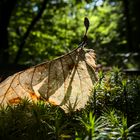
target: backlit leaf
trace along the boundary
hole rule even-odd
[[[24,71],[19,72],[9,77],[4,81],[0,84],[0,104],[3,105],[19,103],[21,99],[26,98],[28,98],[33,101],[36,101],[40,99],[46,100],[46,101],[55,105],[57,105],[64,109],[66,112],[71,111],[73,111],[77,109],[83,108],[87,102],[92,90],[93,86],[97,79],[96,77],[95,70],[96,67],[95,62],[95,55],[93,50],[89,49],[77,48],[69,53],[51,61],[48,61],[38,65],[32,67]]]

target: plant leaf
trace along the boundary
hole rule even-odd
[[[48,102],[61,107],[66,111],[70,111],[69,108],[73,111],[77,109],[83,108],[87,102],[93,87],[93,85],[96,81],[97,80],[95,72],[96,65],[95,62],[95,55],[93,50],[89,49],[77,48],[69,53],[51,61],[48,61],[38,65],[32,67],[24,71],[19,72],[9,77],[4,81],[0,84],[0,103],[2,107],[2,105],[19,103],[21,99],[28,98],[33,101],[37,101],[38,99],[42,98]]]

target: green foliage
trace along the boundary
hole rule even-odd
[[[104,73],[100,72],[99,73],[99,80],[95,87],[94,88],[93,93],[94,93],[91,99],[90,105],[91,105],[90,107],[96,111],[96,113],[100,115],[104,109],[105,107],[115,108],[120,111],[125,113],[125,115],[128,115],[129,119],[129,123],[133,122],[136,118],[140,121],[140,115],[139,102],[138,104],[140,97],[140,80],[139,76],[126,76],[126,74],[122,73],[121,70],[115,67],[112,70],[112,71]],[[134,116],[132,115],[135,114]]]
[[[82,126],[84,126],[84,131],[81,132],[80,130],[79,135],[77,132],[76,137],[80,139],[80,138],[85,139],[97,139],[95,138],[99,137],[100,134],[102,129],[105,127],[106,127],[106,125],[101,117],[100,117],[96,119],[94,115],[93,116],[93,112],[90,111],[88,114],[87,112],[81,117],[79,117],[80,123],[81,121]]]
[[[93,95],[85,108],[75,112],[72,111],[66,114],[59,106],[54,106],[47,104],[43,101],[39,101],[36,103],[31,102],[27,99],[23,100],[20,104],[14,106],[10,105],[6,107],[1,108],[0,113],[0,140],[9,139],[32,139],[39,140],[37,139],[60,140],[68,139],[83,140],[121,140],[135,140],[140,139],[140,112],[139,108],[140,90],[140,81],[138,76],[129,77],[122,73],[120,69],[114,67],[113,70],[107,73],[99,72],[99,81],[97,82],[93,91]]]
[[[0,55],[1,59],[1,63],[5,63],[5,60],[8,63],[16,63],[15,58],[17,58],[19,64],[26,64],[33,65],[49,59],[59,56],[76,47],[80,44],[85,32],[83,21],[85,17],[88,17],[90,21],[90,27],[88,33],[88,43],[87,47],[94,48],[97,54],[97,58],[98,63],[106,66],[110,65],[112,66],[117,65],[124,68],[133,68],[131,67],[139,68],[139,53],[140,48],[139,37],[140,32],[139,23],[139,0],[132,1],[126,0],[127,1],[117,0],[82,0],[78,1],[74,0],[52,0],[54,1],[48,0],[45,8],[42,15],[40,17],[35,23],[33,27],[30,26],[33,20],[37,17],[41,10],[42,4],[44,0],[35,0],[37,1],[30,0],[18,1],[14,0],[13,7],[10,0],[2,0],[0,3],[0,14],[2,18],[0,18],[2,26],[0,27],[4,30],[1,30],[0,35],[3,39],[1,42],[1,50]],[[20,49],[23,43],[23,49],[21,52],[20,59],[16,57],[18,53],[19,47]],[[29,31],[26,40],[24,37],[27,31]],[[3,58],[7,52],[7,60]],[[7,9],[7,4],[9,8],[8,14],[5,9]]]
[[[120,55],[127,50],[126,43],[127,45],[126,36],[121,37],[121,33],[120,33],[125,26],[121,27],[123,19],[123,5],[121,1],[103,1],[99,0],[95,1],[80,1],[78,2],[74,0],[68,0],[66,1],[53,1],[55,2],[48,1],[46,8],[41,18],[33,28],[29,35],[27,39],[23,50],[22,55],[19,62],[21,64],[29,64],[31,65],[36,64],[47,59],[52,59],[63,54],[72,49],[78,46],[81,41],[84,34],[85,30],[83,22],[85,15],[89,18],[90,22],[90,26],[88,34],[88,46],[96,50],[98,63],[105,65],[118,65],[122,67],[125,66],[134,67],[134,61],[130,61],[124,56]],[[9,49],[11,60],[10,58],[11,63],[14,59],[24,35],[28,28],[32,20],[37,14],[41,5],[39,0],[35,1],[31,1],[25,0],[25,2],[19,0],[14,11],[13,11],[9,26],[8,28],[9,32]],[[115,61],[112,63],[112,59]]]

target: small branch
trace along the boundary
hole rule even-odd
[[[44,0],[42,4],[42,6],[39,12],[38,13],[38,14],[32,21],[27,30],[23,36],[23,38],[19,46],[19,49],[15,58],[14,63],[17,64],[19,60],[23,50],[23,48],[29,35],[29,34],[33,27],[41,17],[46,7],[47,1],[48,0]]]

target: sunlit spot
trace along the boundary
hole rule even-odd
[[[38,7],[36,6],[34,7],[33,8],[34,13],[35,12],[38,11]]]
[[[96,2],[96,6],[101,6],[103,4],[103,0],[99,0]]]

